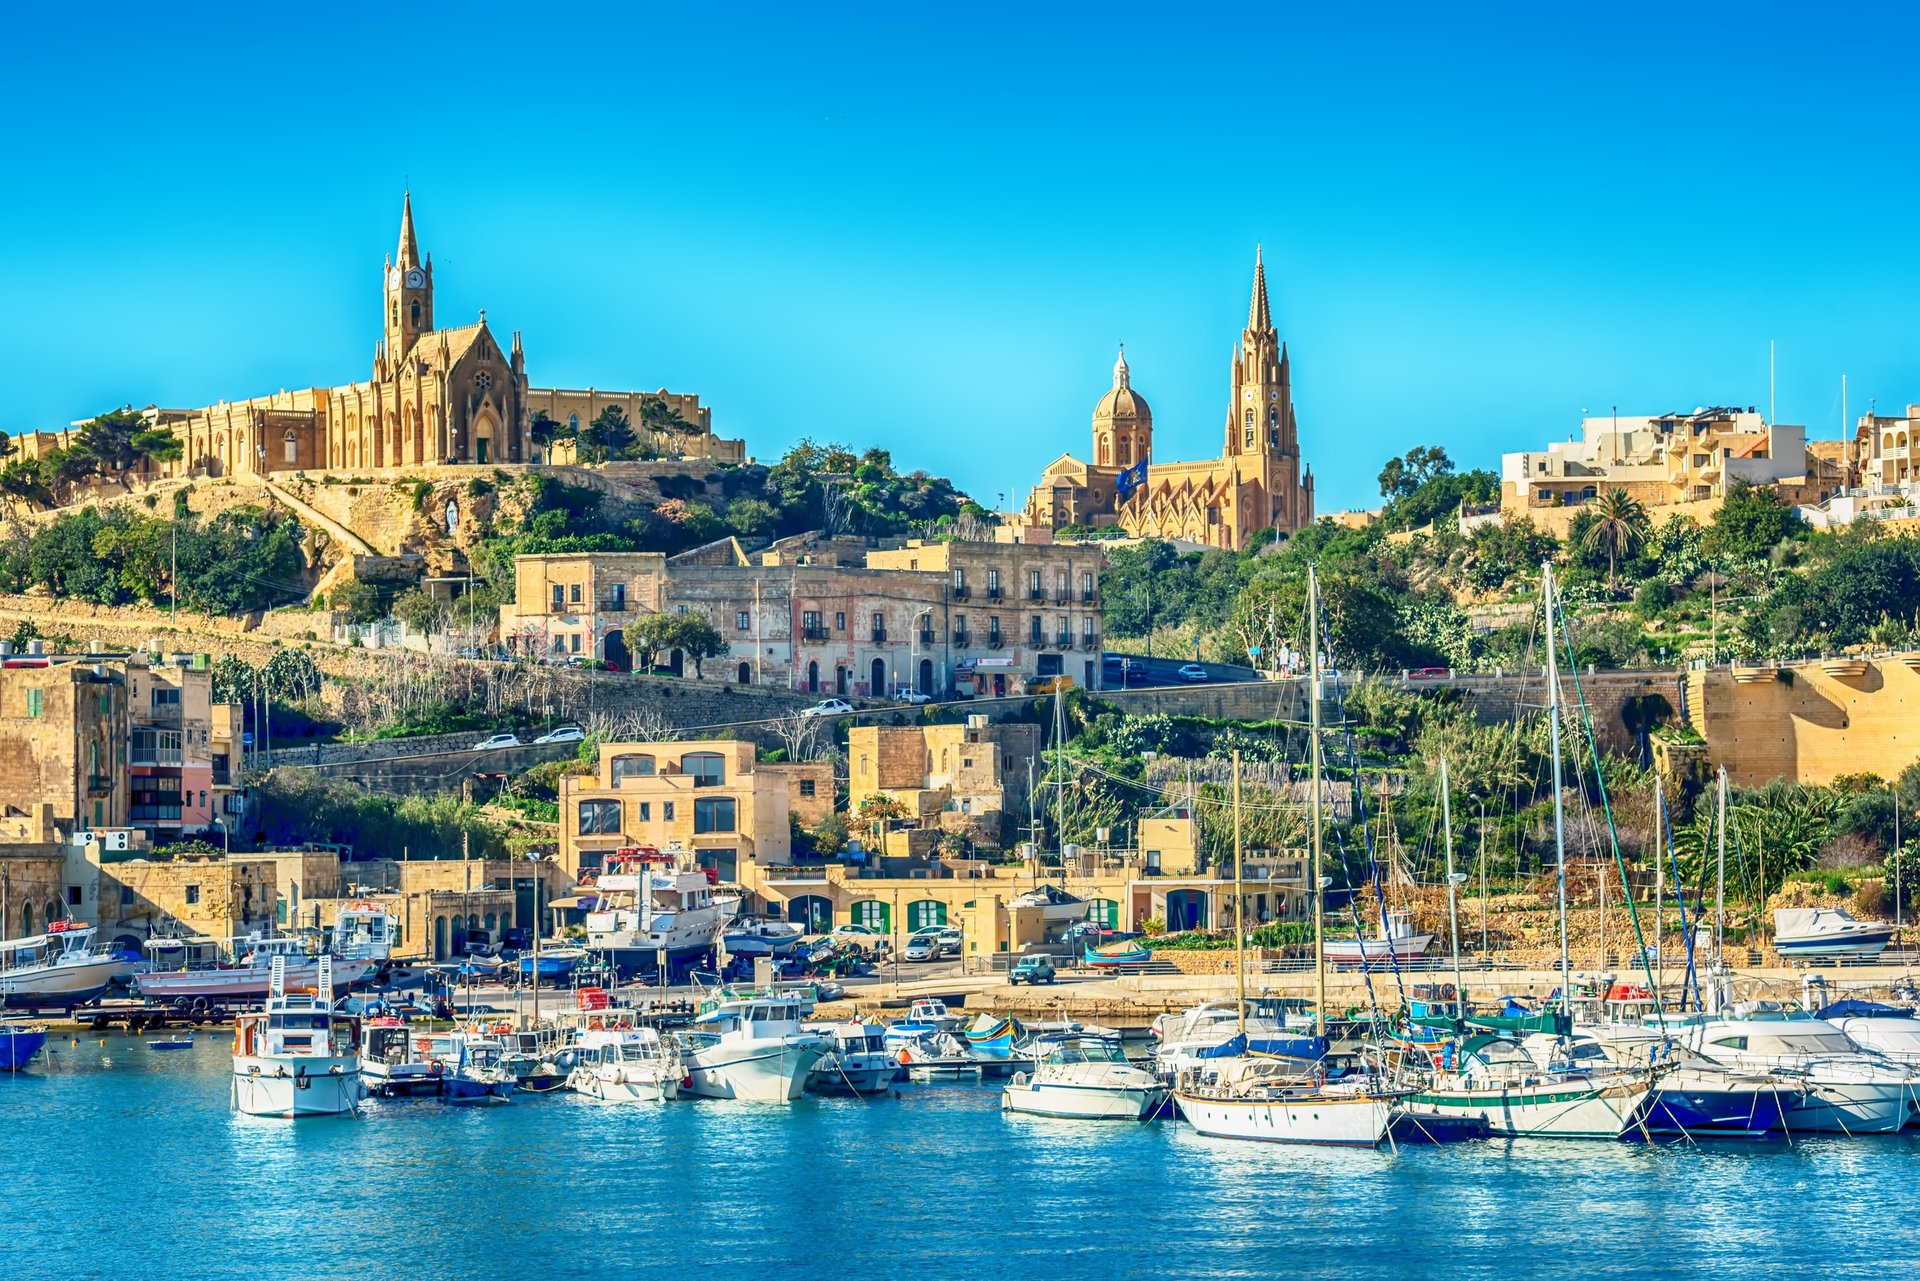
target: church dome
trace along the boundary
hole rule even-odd
[[[1143,425],[1151,424],[1151,411],[1145,399],[1130,387],[1130,373],[1122,348],[1113,371],[1114,382],[1112,389],[1101,398],[1094,411],[1094,419],[1120,422],[1136,422]]]

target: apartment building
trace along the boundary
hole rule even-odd
[[[726,881],[736,881],[751,867],[791,862],[790,814],[809,827],[834,808],[834,777],[827,762],[761,763],[753,743],[739,740],[603,743],[595,773],[561,779],[559,866],[570,875],[598,869],[607,854],[631,845],[675,846],[696,852],[700,862]]]
[[[977,696],[1016,696],[1037,680],[1066,675],[1087,689],[1101,687],[1100,580],[1103,558],[1097,546],[1053,543],[1044,529],[1027,528],[1018,532],[1031,541],[908,541],[903,548],[872,551],[867,558],[869,568],[938,574],[947,597],[945,644],[953,655],[952,678],[956,691]]]
[[[500,607],[499,637],[509,653],[538,658],[600,660],[621,671],[633,665],[623,634],[625,627],[643,613],[657,611],[665,554],[650,552],[591,552],[516,557],[514,603]]]
[[[1001,848],[1009,838],[1008,816],[1024,817],[1040,738],[1039,726],[1020,723],[993,724],[984,716],[969,716],[964,724],[892,726],[858,725],[849,732],[849,812],[857,812],[867,796],[884,795],[902,805],[908,818],[925,827],[958,832],[977,844]]]

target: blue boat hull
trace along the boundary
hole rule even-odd
[[[98,986],[79,990],[48,993],[29,991],[0,994],[0,1007],[26,1010],[59,1009],[70,1011],[76,1007],[88,1004],[100,997],[109,989],[112,983],[103,983]]]
[[[1747,1091],[1686,1090],[1664,1088],[1657,1091],[1645,1118],[1648,1131],[1655,1135],[1675,1135],[1757,1137],[1785,1128],[1785,1113],[1793,1097]]]
[[[16,1071],[26,1067],[43,1048],[48,1038],[48,1033],[43,1029],[29,1029],[7,1028],[0,1030],[0,1071]]]

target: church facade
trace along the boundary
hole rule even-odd
[[[151,425],[170,427],[184,447],[181,459],[162,468],[158,476],[226,476],[300,471],[370,473],[463,464],[500,465],[539,462],[530,427],[537,411],[562,424],[584,426],[609,405],[623,408],[636,433],[645,434],[640,412],[647,401],[664,401],[687,427],[656,443],[664,455],[744,462],[744,442],[713,437],[710,412],[694,396],[660,393],[530,388],[520,333],[503,344],[490,328],[483,310],[474,324],[436,328],[433,259],[420,253],[409,194],[404,199],[398,246],[382,269],[382,337],[376,345],[370,379],[331,387],[311,387],[188,410],[149,407],[144,413]],[[18,441],[26,457],[69,443],[71,432],[29,434]]]
[[[1314,521],[1313,477],[1302,462],[1291,390],[1290,358],[1273,325],[1262,259],[1258,252],[1248,322],[1234,350],[1222,455],[1217,460],[1161,462],[1152,455],[1153,415],[1144,397],[1133,388],[1124,350],[1115,364],[1113,386],[1096,405],[1093,416],[1091,462],[1065,454],[1046,468],[1022,512],[1025,523],[1057,529],[1073,525],[1117,526],[1132,535],[1179,539],[1227,549],[1244,548],[1261,529],[1298,530]]]

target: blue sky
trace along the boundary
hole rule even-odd
[[[1837,436],[1845,373],[1853,412],[1920,401],[1913,84],[1900,63],[1920,22],[1899,6],[1614,5],[1577,15],[1559,6],[732,6],[403,9],[370,5],[193,9],[40,4],[12,11],[0,106],[10,123],[9,199],[0,202],[0,428],[52,427],[120,403],[182,405],[365,377],[378,331],[379,263],[394,245],[401,188],[411,183],[423,246],[436,257],[439,320],[523,330],[535,384],[695,390],[714,408],[716,428],[769,459],[802,435],[881,445],[985,498],[1016,498],[1058,452],[1080,452],[1119,340],[1155,413],[1157,457],[1218,453],[1231,347],[1244,320],[1255,242],[1265,244],[1276,322],[1292,351],[1303,443],[1325,510],[1375,503],[1379,464],[1413,445],[1440,443],[1465,467],[1574,431],[1582,411],[1658,412],[1706,403],[1768,404],[1768,341],[1778,342],[1778,417]]]

